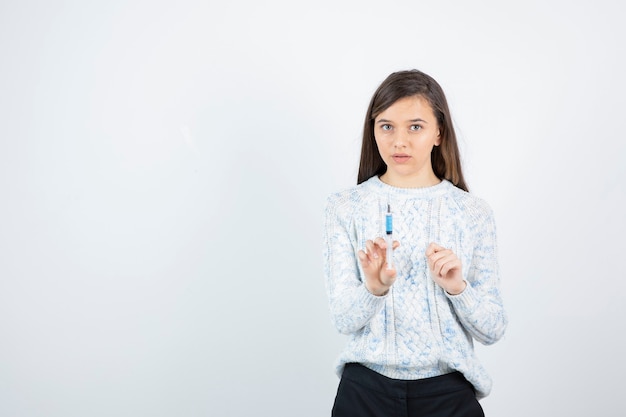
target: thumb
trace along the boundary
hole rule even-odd
[[[387,269],[385,266],[381,271],[380,278],[381,276],[381,282],[385,285],[390,285],[394,283],[396,278],[397,273],[395,269],[396,268]]]

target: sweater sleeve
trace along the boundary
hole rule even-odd
[[[493,344],[503,336],[508,322],[499,288],[500,282],[497,254],[496,227],[492,210],[484,204],[477,213],[472,213],[473,235],[474,244],[471,263],[468,267],[466,278],[468,286],[461,294],[448,296],[454,308],[461,323],[474,338],[485,345]]]
[[[324,266],[326,290],[329,300],[331,319],[340,333],[349,334],[359,331],[384,307],[386,296],[375,296],[366,289],[362,279],[362,274],[356,254],[359,249],[358,239],[354,228],[353,203],[344,195],[334,195],[328,198],[325,213],[324,244]]]

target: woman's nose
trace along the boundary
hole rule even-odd
[[[406,133],[400,132],[398,132],[393,138],[393,146],[397,148],[401,148],[406,146],[407,142],[407,138]]]

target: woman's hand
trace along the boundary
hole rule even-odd
[[[396,277],[396,272],[395,268],[387,269],[386,253],[387,243],[383,238],[379,237],[374,240],[368,240],[366,243],[366,250],[358,250],[358,255],[365,277],[365,285],[368,291],[374,295],[381,296],[386,294],[395,281]],[[393,241],[393,249],[399,248],[399,242]]]
[[[426,255],[428,264],[433,280],[450,295],[457,295],[464,291],[467,284],[463,279],[462,274],[462,266],[460,260],[452,250],[445,248],[434,243],[431,243],[426,250]]]

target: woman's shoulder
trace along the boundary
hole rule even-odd
[[[379,196],[380,191],[376,180],[370,179],[360,184],[345,188],[335,192],[329,195],[326,200],[326,216],[330,215],[345,219],[352,219],[358,212],[375,203]]]
[[[472,218],[481,219],[493,217],[493,210],[487,201],[483,198],[475,194],[465,191],[453,185],[450,189],[450,196],[460,209]]]
[[[327,196],[327,205],[340,207],[342,206],[356,204],[362,200],[365,194],[364,191],[364,184],[359,184],[359,185],[346,188],[334,192]]]

